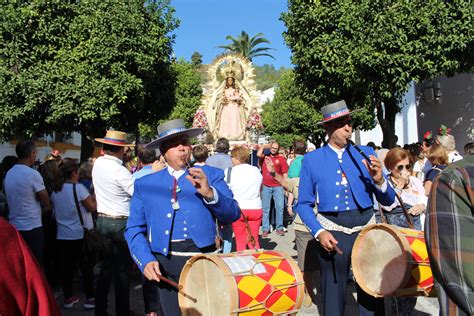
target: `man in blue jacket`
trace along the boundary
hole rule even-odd
[[[125,233],[132,257],[147,279],[159,281],[159,274],[178,282],[182,267],[190,257],[197,254],[215,251],[216,218],[223,223],[231,223],[240,217],[240,209],[225,181],[223,172],[217,169],[187,168],[191,154],[190,138],[201,133],[202,129],[186,129],[183,119],[164,122],[158,128],[158,138],[149,144],[147,148],[159,148],[167,163],[167,168],[143,177],[135,182],[135,189],[131,202],[130,215]],[[162,310],[165,315],[180,315],[176,289],[163,282],[159,282],[159,289]]]
[[[380,203],[384,205],[391,205],[395,197],[394,192],[387,183],[382,174],[381,163],[376,157],[372,148],[363,146],[361,150],[363,154],[355,147],[349,144],[352,131],[351,113],[347,107],[345,101],[340,101],[321,108],[323,119],[322,123],[328,135],[328,144],[317,150],[306,154],[303,160],[300,176],[299,198],[296,210],[311,233],[319,242],[318,248],[320,259],[320,265],[323,301],[323,315],[344,315],[346,299],[346,288],[350,265],[350,259],[353,244],[360,230],[369,223],[375,223],[372,197],[374,193]],[[383,300],[374,299],[357,287],[360,315],[384,314]],[[318,213],[315,217],[313,209],[317,203]]]

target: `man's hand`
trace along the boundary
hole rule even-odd
[[[166,163],[165,161],[160,159],[161,160],[154,160],[156,161],[152,164],[152,168],[153,172],[157,172],[165,168],[166,168]]]
[[[149,280],[153,280],[159,282],[160,282],[159,276],[161,276],[162,275],[160,270],[158,261],[150,261],[145,267],[144,272],[144,276]]]
[[[326,231],[321,231],[323,232],[319,233],[318,238],[321,245],[324,249],[331,252],[332,251],[336,251],[340,248],[337,247],[338,242],[330,232]]]
[[[376,184],[380,185],[382,184],[384,179],[383,177],[381,164],[380,160],[376,157],[372,155],[368,158],[370,158],[370,164],[365,160],[362,161],[368,170],[370,175]]]
[[[209,186],[207,177],[203,170],[200,168],[190,168],[189,170],[188,168],[189,175],[185,176],[193,185],[196,189],[198,193],[200,193],[205,199],[210,200],[214,199],[214,192],[210,186]]]

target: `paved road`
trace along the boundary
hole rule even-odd
[[[294,234],[293,227],[290,226],[285,236],[278,236],[273,232],[266,238],[261,241],[261,246],[265,249],[273,249],[284,252],[296,258],[296,251],[294,247]],[[144,315],[142,292],[140,280],[140,275],[135,273],[131,289],[131,310],[137,315]],[[436,298],[426,298],[418,298],[414,313],[411,315],[439,315],[438,303]],[[358,315],[358,309],[356,301],[356,293],[354,285],[350,285],[349,290],[346,311],[346,315]],[[93,311],[85,311],[82,306],[85,299],[83,294],[81,300],[74,308],[67,310],[63,310],[64,315],[85,315],[90,316],[94,314]],[[320,315],[321,306],[320,297],[321,296],[317,295],[317,302],[308,308],[302,308],[297,315]],[[110,315],[115,315],[114,306],[113,285],[109,297],[109,311]],[[61,290],[57,287],[54,292],[61,307],[63,300]],[[388,299],[386,301],[386,315],[391,315]],[[314,284],[318,284],[319,276],[316,272]],[[80,290],[80,285],[78,281],[75,287],[76,291]]]

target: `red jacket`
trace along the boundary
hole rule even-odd
[[[61,315],[59,308],[42,270],[25,242],[17,230],[4,219],[0,217],[0,315]]]

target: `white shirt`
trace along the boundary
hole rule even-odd
[[[76,205],[74,198],[73,187],[73,183],[64,183],[62,190],[59,192],[53,192],[51,196],[51,200],[53,207],[53,215],[57,223],[57,234],[56,238],[59,240],[75,240],[83,238],[83,227],[79,218]],[[84,222],[84,227],[90,230],[93,228],[93,220],[91,214],[85,208],[81,202],[88,198],[90,195],[86,187],[81,184],[76,184],[76,191],[82,218]]]
[[[104,155],[96,160],[93,167],[92,174],[93,184],[96,196],[98,213],[102,213],[111,216],[129,216],[130,210],[130,201],[133,194],[134,186],[134,180],[131,174],[122,164],[122,160],[110,155]]]
[[[9,218],[9,222],[20,231],[28,231],[42,226],[41,216],[42,216],[41,206],[35,194],[45,189],[43,179],[39,172],[23,164],[17,164],[9,170],[6,176],[4,186],[10,213]]]
[[[241,209],[253,210],[256,209],[262,209],[262,203],[260,195],[261,186],[263,178],[261,173],[258,168],[245,163],[233,167],[231,173],[229,186],[234,195],[234,198],[238,203]],[[226,183],[227,179],[228,170],[224,170]]]

